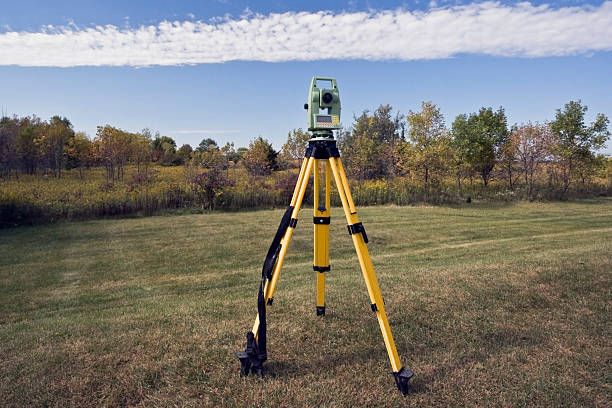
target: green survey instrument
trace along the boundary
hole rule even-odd
[[[313,77],[310,86],[308,99],[309,103],[304,104],[304,108],[308,110],[308,130],[317,133],[321,135],[325,134],[329,137],[333,137],[332,130],[341,129],[340,120],[341,104],[336,80],[332,78]],[[321,89],[316,86],[319,81],[330,83],[330,89]],[[323,109],[327,109],[327,112],[319,113]]]
[[[282,218],[263,265],[257,303],[257,314],[252,330],[247,333],[246,349],[236,354],[241,363],[241,376],[246,376],[251,372],[260,377],[263,377],[263,364],[267,359],[267,326],[266,317],[267,309],[272,306],[274,293],[293,232],[297,225],[299,213],[311,173],[313,173],[313,183],[314,203],[313,207],[314,241],[314,252],[313,267],[316,283],[316,315],[325,316],[326,307],[325,296],[325,275],[331,271],[329,256],[330,197],[332,177],[335,182],[347,222],[347,228],[355,248],[369,297],[371,310],[376,315],[391,364],[397,387],[405,396],[409,389],[409,381],[415,373],[401,365],[385,310],[385,306],[367,247],[368,239],[364,226],[358,219],[357,212],[349,189],[349,185],[333,135],[333,129],[340,129],[340,98],[336,80],[328,77],[314,77],[311,82],[308,99],[308,103],[303,106],[308,112],[308,129],[314,135],[309,141],[290,203]],[[318,82],[329,82],[328,88],[319,88]]]

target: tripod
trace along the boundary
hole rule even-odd
[[[308,183],[311,172],[314,172],[314,218],[314,259],[313,268],[316,273],[316,313],[320,316],[325,315],[325,273],[330,270],[329,252],[330,196],[332,174],[340,197],[348,225],[348,231],[352,238],[370,299],[372,311],[376,314],[391,364],[397,387],[405,395],[408,391],[410,378],[415,374],[401,365],[384,308],[384,303],[367,247],[368,239],[364,228],[358,217],[337,147],[330,132],[319,132],[309,142],[290,204],[283,216],[264,263],[258,297],[258,313],[251,332],[247,333],[247,343],[245,351],[235,353],[241,362],[241,376],[246,376],[251,371],[258,376],[263,377],[263,362],[267,359],[266,340],[266,309],[273,303],[273,297],[288,246],[297,223],[297,218]],[[321,180],[322,171],[324,175],[324,185],[325,195],[324,202],[320,202]]]

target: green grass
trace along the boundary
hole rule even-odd
[[[369,245],[402,363],[415,371],[412,393],[404,397],[396,390],[385,350],[340,209],[332,210],[331,271],[328,275],[327,316],[315,317],[311,210],[303,209],[269,315],[269,358],[266,379],[240,378],[234,352],[244,347],[244,336],[254,317],[261,264],[282,210],[90,221],[0,230],[0,406],[325,406],[607,406],[612,398],[611,377],[612,199],[601,199],[566,203],[522,203],[449,207],[374,207],[359,209],[370,240]]]

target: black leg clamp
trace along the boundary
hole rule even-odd
[[[409,381],[414,375],[413,371],[405,369],[403,366],[398,372],[392,372],[395,378],[396,384],[400,392],[404,395],[408,393],[410,386]]]
[[[263,377],[263,363],[266,359],[266,357],[259,356],[257,343],[254,334],[251,332],[247,332],[247,343],[246,350],[235,353],[241,363],[241,368],[240,373],[241,377],[246,376],[251,372],[261,378]]]
[[[319,225],[329,225],[330,223],[330,217],[313,217],[313,223]]]
[[[363,224],[360,222],[357,223],[348,225],[348,230],[350,235],[361,233],[363,237],[365,243],[369,243]]]

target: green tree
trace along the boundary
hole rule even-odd
[[[299,167],[299,162],[304,156],[308,141],[313,136],[309,133],[300,129],[294,129],[288,133],[286,142],[282,147],[279,156],[279,160],[283,165],[283,167]]]
[[[238,161],[243,159],[245,155],[248,151],[248,148],[246,147],[238,147],[240,148],[236,149],[236,155],[237,159],[235,162],[237,163]]]
[[[228,168],[228,161],[224,153],[226,149],[225,146],[222,150],[216,147],[215,148],[211,148],[205,151],[201,151],[197,150],[192,154],[192,164],[202,167],[206,169],[213,169],[222,170]]]
[[[181,159],[184,162],[182,163],[186,163],[190,160],[193,149],[190,144],[184,144],[178,149],[177,154]]]
[[[163,165],[175,165],[181,163],[177,163],[176,149],[177,147],[176,142],[171,137],[165,136],[160,136],[158,131],[151,143],[152,151],[152,158],[154,162],[158,162]]]
[[[557,109],[555,120],[550,123],[556,146],[555,153],[561,172],[561,177],[563,185],[561,196],[565,195],[573,179],[577,177],[581,177],[583,184],[603,163],[603,156],[596,153],[603,148],[610,135],[608,129],[609,119],[603,114],[598,114],[595,121],[587,126],[584,117],[589,107],[582,105],[580,100],[576,101],[571,101],[564,106],[563,110]]]
[[[488,184],[491,173],[495,166],[497,154],[508,138],[507,119],[502,106],[495,112],[490,108],[483,108],[477,113],[471,113],[470,115],[462,114],[458,115],[452,125],[452,133],[455,145],[459,152],[460,161],[469,165],[471,169],[479,174],[483,181],[485,188]]]
[[[277,157],[278,153],[274,150],[271,144],[260,136],[250,143],[248,150],[243,157],[243,162],[248,172],[253,175],[263,175],[270,174],[272,171],[277,169]]]
[[[224,155],[226,162],[228,168],[231,161],[234,164],[238,163],[239,160],[241,160],[241,156],[236,150],[233,142],[227,142],[225,146],[221,149]]]
[[[431,102],[422,102],[422,108],[420,112],[409,112],[407,119],[409,127],[408,135],[409,141],[402,144],[399,167],[406,171],[413,171],[422,178],[424,186],[427,187],[432,178],[439,180],[445,175],[452,160],[451,141],[450,134],[444,125],[444,118],[437,106]]]
[[[403,133],[404,123],[399,113],[393,118],[391,114],[392,109],[390,105],[380,105],[371,116],[367,110],[358,117],[354,118],[355,122],[350,131],[339,131],[338,136],[338,145],[342,152],[343,162],[348,173],[359,179],[370,179],[395,175],[398,159],[398,148],[404,137]]]
[[[211,138],[206,138],[201,141],[196,150],[200,152],[204,152],[208,151],[212,149],[219,149],[217,142]]]

